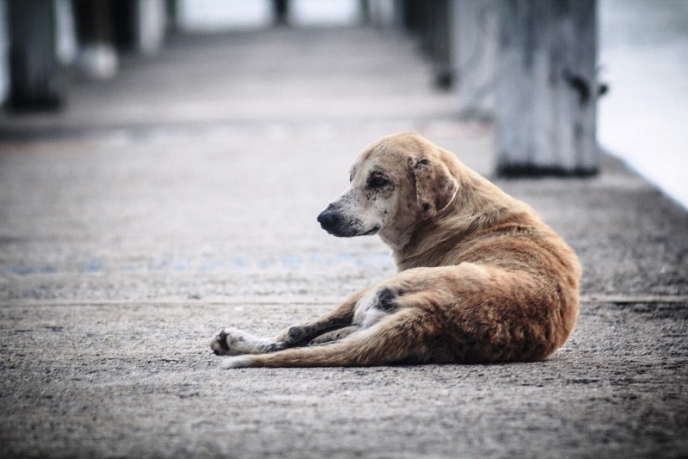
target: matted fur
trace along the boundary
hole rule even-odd
[[[233,356],[226,360],[225,367],[348,366],[412,363],[459,363],[533,361],[548,357],[566,341],[577,323],[580,268],[575,253],[528,205],[511,197],[483,177],[463,165],[454,155],[416,134],[406,133],[382,138],[363,150],[352,165],[350,187],[317,218],[325,230],[340,237],[377,234],[391,247],[399,272],[392,278],[354,294],[329,313],[308,323],[287,328],[273,340],[261,339],[236,329],[225,329],[212,340],[211,349],[215,354]]]

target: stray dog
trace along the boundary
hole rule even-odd
[[[350,168],[350,187],[317,217],[322,227],[331,235],[343,237],[378,234],[391,249],[399,272],[393,277],[354,294],[330,312],[313,321],[288,328],[272,340],[258,338],[237,329],[225,328],[211,341],[211,350],[218,355],[230,355],[224,367],[362,366],[396,364],[453,363],[481,363],[541,360],[554,353],[572,333],[578,314],[580,268],[574,251],[524,203],[516,200],[459,161],[454,155],[416,134],[408,133],[384,137],[363,150]]]

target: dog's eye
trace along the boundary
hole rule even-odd
[[[369,178],[368,183],[368,187],[374,189],[378,189],[384,187],[389,184],[391,183],[387,178],[380,174],[374,174]]]

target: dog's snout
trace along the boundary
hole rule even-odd
[[[327,206],[329,207],[323,211],[318,215],[317,220],[321,225],[322,228],[329,231],[338,226],[340,219],[339,215],[336,211],[332,210],[331,206]]]
[[[330,234],[337,237],[351,237],[364,234],[366,231],[362,231],[363,225],[361,221],[347,212],[346,205],[343,206],[340,201],[331,204],[317,216],[317,220],[320,224],[322,228]]]

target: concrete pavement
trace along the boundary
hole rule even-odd
[[[216,330],[228,324],[267,335],[331,308],[338,299],[395,271],[378,238],[334,239],[320,230],[314,216],[347,185],[346,165],[365,144],[385,134],[413,129],[457,153],[464,162],[488,176],[492,170],[490,125],[458,121],[454,97],[432,90],[430,73],[409,39],[366,29],[310,30],[281,29],[259,33],[174,38],[159,57],[149,61],[127,60],[120,78],[110,84],[75,82],[67,110],[61,114],[0,117],[0,307],[0,457],[553,457],[688,457],[688,323],[688,215],[615,160],[605,155],[601,175],[590,179],[497,180],[504,189],[532,204],[577,250],[584,266],[582,316],[571,340],[549,361],[529,364],[360,368],[219,370],[219,358],[207,354],[207,344]]]

